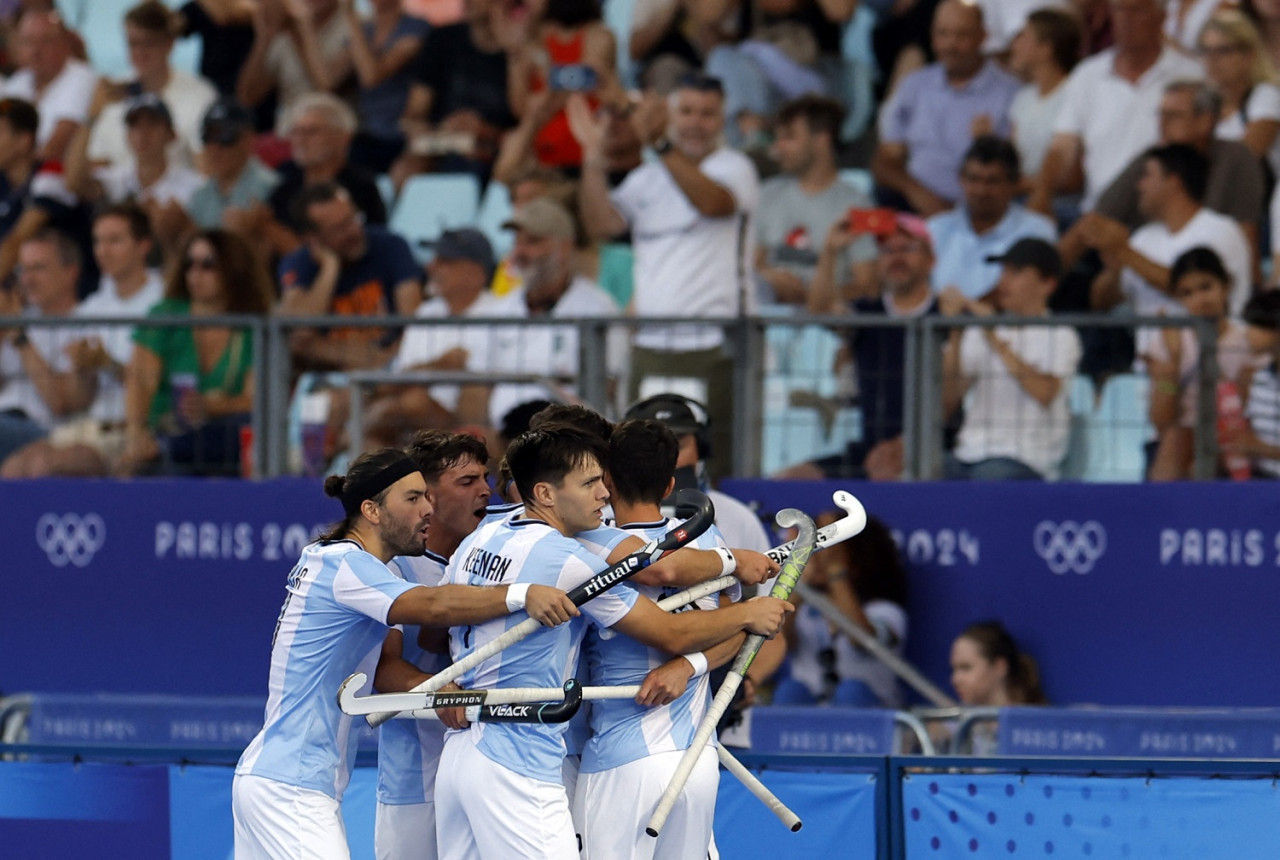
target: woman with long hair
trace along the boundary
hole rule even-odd
[[[1243,141],[1270,169],[1274,176],[1280,166],[1280,149],[1277,139],[1280,128],[1280,74],[1265,47],[1258,29],[1248,17],[1238,10],[1220,11],[1209,19],[1199,34],[1198,49],[1208,78],[1222,96],[1222,105],[1214,136],[1222,139]]]
[[[1010,705],[1038,705],[1047,703],[1041,688],[1038,667],[1034,659],[1020,650],[1016,641],[1003,624],[997,621],[987,621],[973,624],[960,634],[953,643],[951,657],[951,682],[962,705],[1000,707]]]
[[[849,706],[900,707],[904,699],[893,671],[855,644],[811,604],[804,604],[797,594],[792,596],[798,610],[786,626],[789,673],[776,684],[773,699],[776,704],[826,703]],[[907,620],[905,607],[907,592],[906,572],[900,553],[886,525],[872,516],[863,532],[851,539],[814,554],[806,567],[803,582],[824,594],[851,622],[900,655],[905,643]],[[844,515],[840,512],[827,512],[817,517],[817,525],[824,527]]]
[[[186,473],[232,475],[239,473],[241,427],[248,425],[255,385],[252,331],[224,326],[142,327],[134,334],[135,346],[126,377],[126,445],[117,472],[127,475],[158,468]],[[186,240],[179,262],[169,277],[164,298],[151,309],[149,316],[188,316],[196,323],[203,317],[249,314],[265,315],[270,309],[271,284],[266,269],[243,238],[224,229],[201,230]]]

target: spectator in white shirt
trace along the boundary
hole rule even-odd
[[[208,81],[170,65],[170,58],[180,23],[177,15],[159,0],[144,0],[125,12],[123,24],[128,48],[129,60],[134,72],[132,81],[116,83],[105,81],[99,86],[107,90],[111,103],[105,105],[95,120],[88,148],[89,158],[98,166],[123,167],[133,159],[127,139],[127,114],[130,109],[129,99],[148,94],[163,100],[171,114],[175,135],[169,146],[170,163],[190,168],[196,165],[196,158],[202,147],[200,128],[204,114],[217,96],[215,88]]]
[[[1055,480],[1066,452],[1071,419],[1067,407],[1068,382],[1075,373],[1082,351],[1079,337],[1071,326],[1017,326],[958,328],[950,338],[943,357],[943,411],[950,413],[964,403],[965,411],[954,452],[947,455],[944,473],[947,479],[990,480]],[[1039,239],[1022,239],[997,260],[1003,267],[992,304],[961,298],[955,292],[941,298],[944,313],[957,309],[947,307],[952,300],[977,317],[989,317],[997,312],[1014,317],[1047,317],[1047,302],[1061,274],[1061,261],[1052,244]]]
[[[17,30],[17,43],[26,62],[0,89],[0,95],[22,98],[35,104],[39,112],[40,122],[37,134],[37,160],[63,162],[70,141],[78,126],[85,124],[98,77],[89,65],[72,57],[72,39],[57,12],[30,10],[21,15]]]
[[[51,428],[88,407],[92,397],[92,386],[85,374],[75,372],[67,347],[81,335],[69,327],[31,326],[0,330],[0,462],[25,445],[47,435]],[[33,318],[71,317],[77,306],[77,284],[80,272],[80,251],[74,241],[50,228],[44,228],[21,244],[18,253],[20,278],[18,290],[0,290],[0,316],[23,316]]]
[[[1065,96],[1037,183],[1028,201],[1029,207],[1049,214],[1053,196],[1072,190],[1070,178],[1082,172],[1084,181],[1082,209],[1089,211],[1098,196],[1133,157],[1156,142],[1158,134],[1156,109],[1166,85],[1177,80],[1203,78],[1203,72],[1195,61],[1163,43],[1161,29],[1165,15],[1164,0],[1109,0],[1114,46],[1081,62],[1068,77]]]
[[[75,371],[93,386],[94,395],[86,416],[56,426],[50,435],[23,447],[6,460],[0,472],[4,477],[36,477],[55,476],[105,477],[124,448],[124,377],[133,349],[133,325],[79,327],[65,351]],[[86,298],[73,313],[86,318],[127,317],[141,318],[163,297],[164,285],[158,273],[147,267],[147,256],[153,250],[147,213],[135,204],[125,203],[104,208],[96,217],[93,225],[94,254],[102,276],[98,290]]]
[[[1139,186],[1139,207],[1149,221],[1130,235],[1123,224],[1094,215],[1083,232],[1085,241],[1099,252],[1106,268],[1093,282],[1091,300],[1094,308],[1105,310],[1125,301],[1139,317],[1164,313],[1181,316],[1183,308],[1172,296],[1168,269],[1180,253],[1198,245],[1214,249],[1231,275],[1231,313],[1237,316],[1252,292],[1252,268],[1248,241],[1236,221],[1202,205],[1209,167],[1204,156],[1189,145],[1175,144],[1151,148],[1145,157],[1143,177]]]
[[[490,241],[478,230],[466,228],[444,232],[432,245],[435,256],[428,266],[427,299],[415,310],[415,316],[431,323],[407,328],[389,368],[396,372],[439,371],[465,371],[484,367],[491,348],[492,328],[481,325],[452,325],[449,320],[471,317],[479,318],[501,316],[504,301],[487,291],[497,264]],[[402,438],[418,430],[450,428],[456,424],[486,424],[488,389],[476,386],[408,384],[385,386],[376,392],[366,412],[365,423],[366,448],[400,443]]]
[[[1008,63],[1010,70],[1028,83],[1016,94],[1009,110],[1012,140],[1019,152],[1023,174],[1027,184],[1034,184],[1052,136],[1052,129],[1065,97],[1065,79],[1078,62],[1082,36],[1080,24],[1075,16],[1061,9],[1043,8],[1031,12],[1024,26],[1011,41]]]

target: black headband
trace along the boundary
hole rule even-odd
[[[378,472],[362,480],[349,483],[344,489],[341,500],[345,514],[350,517],[359,511],[363,501],[371,499],[404,477],[420,471],[416,463],[406,456],[389,464]]]

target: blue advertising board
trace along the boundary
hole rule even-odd
[[[925,484],[741,481],[725,482],[725,491],[756,505],[764,516],[790,505],[811,512],[831,509],[831,492],[846,487],[893,530],[909,565],[911,592],[906,657],[946,689],[950,643],[970,622],[1001,619],[1038,664],[1051,702],[1168,706],[1272,706],[1280,704],[1280,674],[1272,669],[1280,648],[1280,628],[1274,617],[1280,602],[1280,486],[1273,482],[1122,485],[939,482]]]
[[[1053,702],[1169,706],[1273,706],[1280,703],[1280,675],[1273,668],[1280,644],[1274,609],[1280,605],[1280,488],[1275,483],[1150,485],[898,484],[732,481],[724,489],[770,513],[788,505],[815,513],[829,508],[832,490],[847,487],[894,530],[909,562],[911,585],[907,657],[945,688],[951,640],[970,622],[1001,618],[1040,665],[1047,693]],[[0,492],[0,511],[11,535],[5,544],[0,624],[6,654],[0,666],[0,691],[106,691],[265,696],[270,641],[289,569],[309,537],[341,513],[315,480],[283,479],[269,481],[9,481]]]

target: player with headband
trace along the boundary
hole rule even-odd
[[[273,634],[268,697],[263,730],[249,743],[236,768],[232,793],[236,857],[245,860],[306,857],[322,860],[348,860],[350,855],[340,810],[341,797],[351,775],[356,747],[352,719],[340,710],[332,693],[352,671],[372,672],[389,625],[410,623],[434,626],[479,623],[521,608],[546,625],[561,624],[579,613],[561,590],[529,587],[518,597],[507,589],[458,586],[427,588],[404,581],[386,566],[393,557],[424,553],[432,511],[423,477],[415,462],[398,449],[383,449],[357,457],[345,476],[330,476],[325,483],[325,494],[340,499],[345,518],[304,550],[288,577],[286,598]]]
[[[452,712],[443,709],[441,722],[429,720],[392,720],[381,725],[378,750],[377,812],[375,822],[375,857],[381,860],[404,858],[431,860],[436,857],[434,783],[445,730],[452,720]],[[423,556],[397,556],[390,565],[409,582],[432,587],[442,583],[450,556],[483,518],[490,493],[487,478],[488,451],[483,440],[467,434],[428,430],[417,432],[406,451],[420,469],[435,509]],[[374,680],[376,691],[406,691],[448,665],[448,629],[406,625],[389,632]]]
[[[437,834],[441,860],[460,858],[578,858],[578,849],[560,769],[564,756],[563,726],[477,722],[464,731],[447,733],[437,779]],[[607,449],[600,440],[570,428],[526,432],[508,448],[507,462],[525,505],[523,516],[485,522],[461,544],[447,569],[451,583],[484,582],[523,585],[540,581],[570,590],[608,567],[604,561],[586,551],[572,536],[599,527],[608,494],[602,481]],[[617,630],[652,645],[681,653],[700,650],[746,629],[770,635],[778,630],[791,605],[779,600],[759,600],[715,612],[669,615],[623,583],[583,604],[583,614],[599,627]],[[543,630],[511,646],[462,676],[461,685],[468,688],[543,687],[562,685],[575,663],[586,624],[577,621],[550,632]],[[456,660],[502,634],[509,625],[501,620],[451,630],[451,652]]]
[[[574,805],[575,820],[582,828],[582,857],[615,860],[648,860],[655,857],[707,857],[720,771],[714,746],[707,746],[658,840],[646,835],[643,828],[674,772],[711,700],[707,670],[732,659],[745,638],[739,633],[703,653],[690,653],[672,660],[669,652],[611,632],[591,629],[584,643],[584,659],[590,684],[603,686],[642,685],[636,700],[602,700],[591,703],[590,736],[583,753]],[[629,535],[649,540],[667,531],[671,522],[661,514],[661,501],[672,492],[680,443],[671,430],[658,421],[634,418],[616,426],[610,442],[607,481],[618,525],[579,535],[579,541],[603,556]],[[723,537],[713,525],[690,546],[728,553]],[[678,590],[636,583],[636,591],[656,602]],[[686,609],[715,610],[719,600],[711,594]],[[591,814],[591,810],[610,809],[610,815]]]

